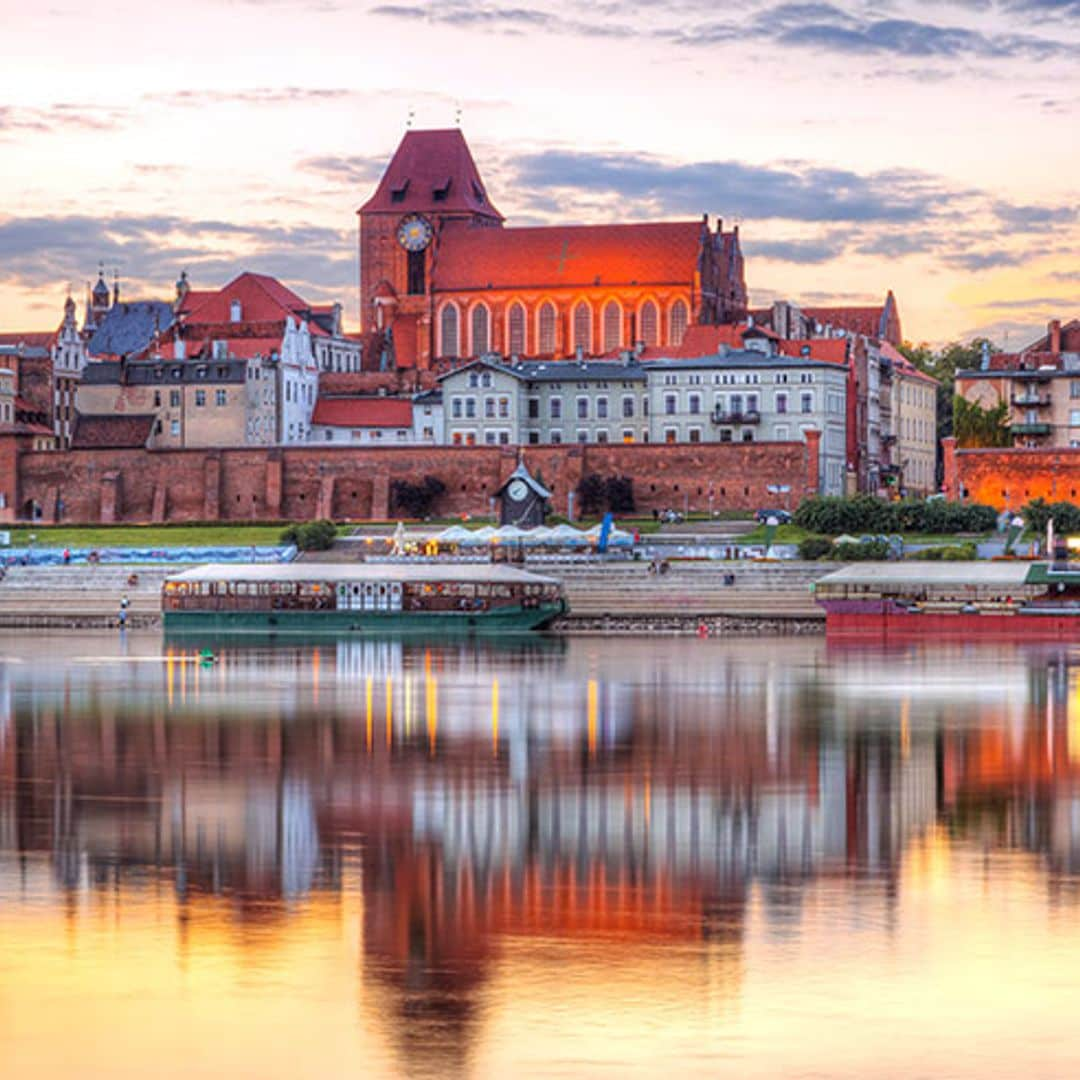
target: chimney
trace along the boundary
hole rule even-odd
[[[634,356],[639,357],[644,353],[646,346],[645,340],[637,340],[634,345]]]
[[[1059,319],[1050,320],[1048,327],[1049,335],[1049,351],[1054,354],[1060,353],[1061,349],[1061,323]]]
[[[583,346],[579,345],[575,348],[575,358],[578,364],[582,364],[584,360],[584,351]]]

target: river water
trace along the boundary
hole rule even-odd
[[[492,645],[373,642],[218,648],[214,663],[154,635],[20,636],[0,637],[0,1073],[5,1077],[272,1077],[1078,1076],[1080,1068],[1080,650],[992,646],[916,647],[888,653],[804,640],[543,639]]]

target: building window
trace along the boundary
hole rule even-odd
[[[677,430],[673,428],[666,428],[664,431],[664,441],[669,444],[674,444],[677,440]]]
[[[490,388],[493,384],[492,375],[490,371],[485,371],[481,374],[480,381],[480,385],[486,388]]]
[[[487,397],[484,402],[484,416],[488,419],[493,419],[495,416],[495,398]]]
[[[554,445],[561,444],[562,440],[561,433],[557,431],[550,432],[550,443]]]
[[[741,438],[744,443],[749,443],[754,441],[754,434],[752,429],[743,429]]]
[[[640,310],[640,323],[638,337],[646,346],[653,347],[659,345],[658,322],[658,313],[656,304],[650,300],[644,303]]]
[[[160,391],[155,390],[154,395],[154,407],[157,408],[161,407],[162,401],[162,396]]]
[[[603,348],[606,353],[619,349],[622,343],[622,309],[616,300],[610,300],[605,306],[603,312]]]
[[[476,414],[476,400],[470,397],[465,399],[465,414],[467,418],[475,418]]]
[[[577,432],[576,441],[579,443],[588,443],[588,432],[584,430],[580,430]]]
[[[588,419],[588,399],[584,397],[579,397],[576,402],[577,418],[581,420]]]
[[[451,411],[453,419],[460,419],[462,416],[462,400],[456,397],[451,400]]]
[[[179,390],[172,390],[170,393],[170,407],[175,408],[179,407],[181,402],[181,395]]]
[[[423,295],[425,291],[425,251],[421,250],[408,252],[407,277],[407,295]]]
[[[786,392],[776,394],[776,412],[779,414],[786,414],[788,410],[788,396]]]
[[[693,427],[688,430],[688,440],[692,443],[701,443],[701,428]]]
[[[743,410],[743,398],[741,394],[732,394],[730,400],[730,411],[735,414],[741,414]]]
[[[677,410],[677,398],[675,394],[666,394],[664,397],[664,411],[666,415],[674,415]]]
[[[538,419],[540,413],[539,409],[540,403],[538,398],[529,398],[527,404],[528,419]]]
[[[534,445],[539,443],[539,432],[533,431],[528,433],[528,442]]]
[[[509,398],[505,397],[500,397],[498,400],[498,415],[500,419],[505,419],[509,418]]]
[[[608,401],[607,397],[599,397],[596,401],[596,415],[597,419],[607,420],[608,416]]]
[[[333,441],[333,429],[327,428],[324,432],[324,441]]]
[[[499,432],[499,444],[504,445],[509,445],[509,432],[504,430]]]
[[[454,304],[448,303],[442,309],[440,322],[441,344],[441,355],[450,358],[457,358],[459,354],[459,326],[458,309]]]
[[[548,301],[541,305],[538,315],[538,353],[542,355],[554,354],[556,347],[556,310],[553,303]]]
[[[172,420],[170,426],[170,432],[172,436],[179,436],[181,428],[179,420]]]
[[[217,406],[225,406],[227,403],[227,391],[224,389],[217,389],[215,393],[215,401]]]
[[[1080,380],[1070,380],[1070,397],[1074,399],[1080,398]]]
[[[669,343],[674,346],[681,345],[688,323],[688,308],[685,302],[680,299],[673,304],[670,311]]]
[[[601,429],[596,432],[596,442],[606,444],[609,440],[607,430]]]
[[[496,445],[496,436],[495,432],[491,431],[486,431],[484,437],[486,445]]]
[[[625,418],[632,418],[634,415],[634,398],[626,395],[622,400],[622,416]]]
[[[475,370],[469,372],[468,379],[468,384],[469,388],[477,388],[479,385],[479,373]]]
[[[747,412],[752,413],[758,413],[758,395],[754,393],[747,395]]]
[[[525,310],[522,304],[514,301],[510,308],[508,318],[508,351],[511,355],[520,356],[526,352],[526,317]]]
[[[592,314],[590,306],[586,301],[580,301],[573,311],[573,343],[575,350],[582,349],[587,355],[591,350],[591,330]]]
[[[732,443],[732,433],[731,429],[721,429],[719,436],[719,441],[722,443]]]
[[[634,433],[632,429],[622,429],[622,441],[625,443],[634,443]]]
[[[488,308],[483,304],[478,304],[472,309],[471,318],[471,349],[472,355],[481,355],[490,351],[489,320]]]
[[[701,411],[701,395],[693,393],[688,396],[688,411],[692,414],[699,414]]]
[[[562,402],[561,398],[555,397],[550,400],[550,418],[553,420],[560,420],[562,417]]]
[[[805,414],[813,412],[813,395],[809,392],[805,392],[801,394],[801,412]]]

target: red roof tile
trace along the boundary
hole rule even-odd
[[[241,302],[241,323],[278,321],[290,315],[296,318],[306,318],[309,311],[307,303],[275,278],[246,271],[219,290],[205,294],[198,304],[185,307],[188,323],[227,324],[231,322],[231,304],[235,299]]]
[[[906,377],[919,379],[935,386],[939,385],[938,381],[918,368],[896,348],[887,342],[882,342],[880,348],[881,354],[892,362],[894,369],[900,372]]]
[[[412,401],[403,399],[376,397],[372,398],[320,398],[316,403],[311,423],[317,425],[358,428],[365,427],[407,428],[412,426]]]
[[[496,228],[451,224],[442,231],[431,283],[435,292],[493,288],[531,288],[608,285],[690,284],[696,273],[702,226],[700,221],[608,225]]]
[[[393,212],[397,213],[424,212],[479,214],[501,222],[502,216],[489,201],[482,181],[463,134],[457,129],[407,131],[397,148],[374,194],[361,208],[360,212]]]
[[[883,307],[878,305],[859,307],[826,307],[804,308],[803,313],[823,326],[828,325],[869,337],[879,337]]]
[[[0,333],[0,345],[9,346],[24,346],[38,348],[51,348],[56,338],[56,331],[49,332],[6,332]]]
[[[795,339],[778,341],[780,354],[792,357],[802,356],[804,347],[809,350],[807,354],[811,359],[840,364],[845,364],[848,358],[848,342],[846,338],[818,338],[801,340]]]
[[[156,417],[152,414],[133,414],[129,415],[77,415],[71,445],[72,449],[121,449],[145,447],[150,437]]]

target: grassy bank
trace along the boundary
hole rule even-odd
[[[20,527],[10,530],[12,546],[25,547],[34,535],[34,547],[100,548],[119,547],[150,548],[180,546],[270,545],[279,543],[284,525],[223,525],[195,525],[97,526]]]

